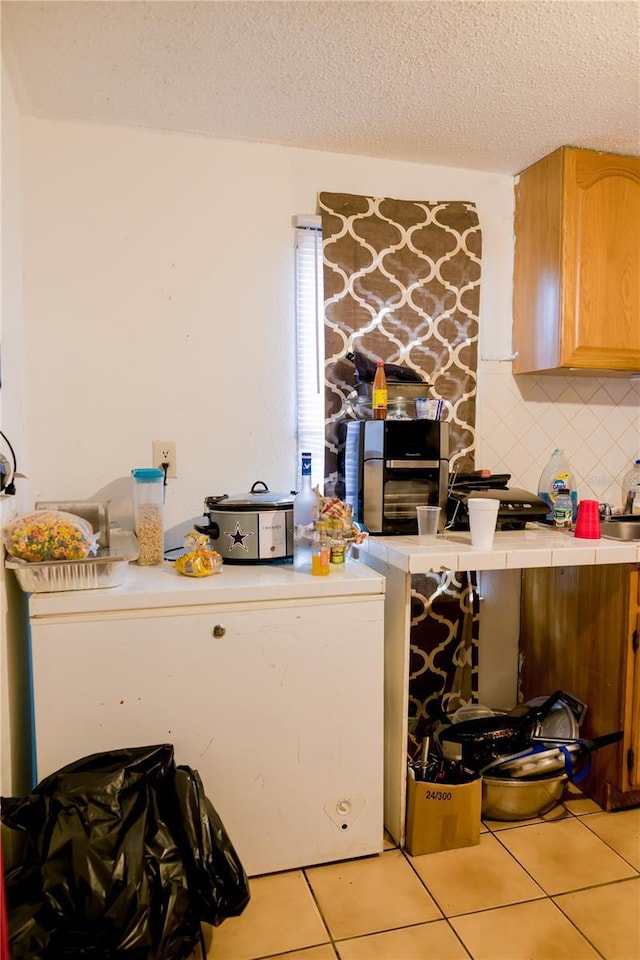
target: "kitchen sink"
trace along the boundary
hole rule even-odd
[[[635,515],[625,515],[613,516],[601,521],[601,535],[607,538],[623,540],[627,541],[640,540],[640,514]]]

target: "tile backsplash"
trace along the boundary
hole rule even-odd
[[[595,378],[584,376],[512,375],[510,362],[482,361],[479,372],[476,469],[487,468],[494,473],[511,473],[510,486],[537,492],[540,475],[556,446],[563,450],[575,475],[579,499],[594,499],[621,507],[621,482],[633,461],[640,456],[640,378]]]

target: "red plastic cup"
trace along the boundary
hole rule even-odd
[[[598,539],[601,537],[600,524],[599,505],[598,501],[592,500],[583,500],[579,503],[575,531],[575,537],[585,539]]]

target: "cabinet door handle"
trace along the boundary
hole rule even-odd
[[[216,624],[212,630],[212,636],[216,639],[224,637],[226,633],[226,628],[220,624]]]

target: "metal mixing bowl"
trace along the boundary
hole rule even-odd
[[[417,398],[427,399],[429,394],[429,383],[400,382],[387,382],[388,397],[387,418],[416,419],[415,402]],[[347,407],[357,419],[370,419],[372,415],[372,383],[361,383],[347,396]]]
[[[482,783],[482,817],[486,819],[509,821],[525,820],[537,817],[547,812],[558,803],[563,794],[568,777],[566,773],[563,773],[537,779],[508,779],[485,776]]]

